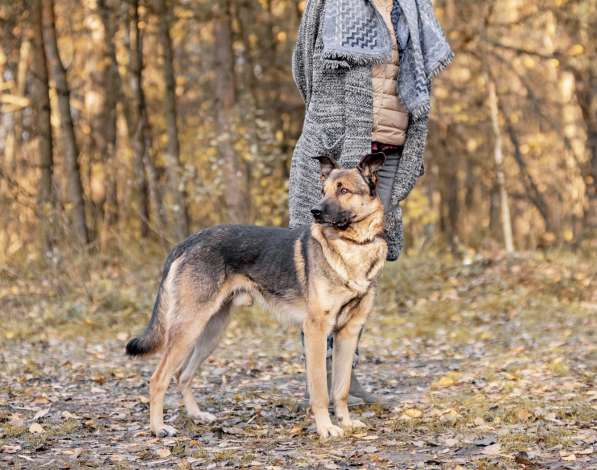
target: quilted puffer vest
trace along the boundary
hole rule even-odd
[[[377,64],[372,67],[373,103],[373,118],[372,141],[395,145],[404,145],[409,122],[408,112],[398,97],[397,88],[397,80],[399,69],[399,60],[397,42],[394,38],[391,62],[386,64]],[[393,0],[373,0],[373,4],[382,16],[390,32],[391,37],[395,38],[395,33],[391,18],[391,13],[393,5]]]

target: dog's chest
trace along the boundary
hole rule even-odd
[[[359,284],[369,283],[376,277],[378,268],[381,267],[380,261],[385,260],[385,252],[386,246],[385,241],[380,241],[365,245],[358,245],[348,242],[341,242],[336,248],[341,255],[340,263],[344,265],[349,278]],[[336,270],[342,270],[341,266],[336,266]]]

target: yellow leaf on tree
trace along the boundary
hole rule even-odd
[[[581,44],[574,44],[569,50],[569,54],[573,56],[575,56],[582,55],[585,51],[585,49],[583,45]]]

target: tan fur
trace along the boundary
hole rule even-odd
[[[302,323],[305,339],[308,384],[317,430],[322,438],[341,435],[344,431],[332,423],[328,411],[329,400],[326,373],[326,337],[335,332],[332,387],[336,415],[341,426],[346,428],[362,426],[361,422],[350,419],[347,403],[352,361],[359,333],[373,306],[375,280],[385,261],[387,248],[383,235],[383,207],[379,198],[371,196],[364,177],[356,170],[333,170],[325,182],[325,198],[337,198],[337,203],[355,213],[355,222],[343,231],[327,225],[312,224],[308,260],[303,259],[300,241],[296,242],[291,254],[303,296],[290,299],[270,298],[252,281],[244,276],[236,275],[218,281],[217,291],[206,294],[201,288],[201,280],[181,261],[174,263],[164,288],[169,307],[160,310],[163,339],[164,354],[150,381],[150,422],[152,432],[159,436],[173,435],[176,431],[163,423],[163,405],[164,395],[172,376],[176,377],[189,416],[202,420],[213,420],[213,416],[200,411],[191,392],[191,379],[196,369],[216,346],[228,322],[230,309],[235,293],[246,293],[267,307]],[[337,189],[344,186],[351,189],[351,194],[341,194]]]
[[[305,261],[303,258],[301,247],[301,240],[296,240],[294,247],[294,263],[296,270],[299,283],[303,292],[305,292],[306,288],[306,278]]]

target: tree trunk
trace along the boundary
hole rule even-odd
[[[458,221],[460,207],[459,198],[458,166],[455,155],[459,155],[458,151],[454,149],[450,142],[449,137],[457,132],[453,126],[448,126],[443,125],[435,125],[432,130],[434,142],[437,142],[437,146],[443,150],[438,153],[435,163],[437,168],[437,184],[440,197],[438,210],[440,231],[446,243],[454,255],[458,255],[459,226]]]
[[[506,129],[514,149],[514,157],[521,174],[523,184],[525,188],[525,192],[531,202],[536,208],[542,217],[547,231],[553,233],[559,238],[559,232],[552,220],[551,213],[547,202],[529,171],[520,149],[520,143],[516,132],[507,112],[503,112],[506,125]]]
[[[554,9],[556,17],[563,30],[567,32],[573,42],[583,45],[584,51],[582,56],[563,61],[564,69],[573,74],[574,80],[574,92],[577,104],[580,110],[586,134],[586,142],[585,147],[588,158],[587,162],[576,159],[585,185],[585,204],[583,216],[583,226],[582,235],[594,236],[597,232],[597,92],[597,62],[594,58],[597,54],[597,45],[595,38],[597,31],[597,3],[593,2],[584,2],[583,15],[574,18],[574,22],[568,15],[568,9]]]
[[[495,234],[499,232],[500,228],[500,199],[499,189],[497,185],[494,181],[492,186],[489,189],[489,230],[490,234]]]
[[[49,92],[49,84],[47,62],[43,40],[42,0],[34,0],[32,9],[33,51],[33,68],[34,72],[32,93],[38,134],[39,167],[40,171],[37,206],[41,219],[39,223],[40,233],[39,232],[41,250],[46,255],[52,248],[52,238],[55,216],[53,186],[53,144],[51,124],[51,110]]]
[[[588,163],[581,170],[585,181],[587,205],[584,216],[585,223],[590,230],[597,230],[597,98],[595,92],[597,88],[597,71],[593,71],[591,67],[597,67],[593,64],[586,67],[586,70],[580,71],[574,70],[575,84],[575,94],[581,113],[584,122],[587,142],[586,146],[589,159]]]
[[[476,199],[475,195],[478,184],[477,180],[477,176],[475,172],[476,164],[475,160],[469,156],[466,161],[466,170],[464,186],[465,186],[464,205],[469,212],[473,211],[476,205]]]
[[[131,79],[131,85],[136,111],[137,120],[133,137],[135,183],[139,199],[138,208],[141,220],[141,234],[144,238],[149,232],[150,208],[150,201],[154,208],[157,222],[156,232],[161,235],[161,231],[166,225],[157,178],[157,172],[150,154],[151,144],[151,131],[149,123],[143,86],[143,50],[142,37],[139,25],[139,0],[133,0],[131,4],[132,16],[132,41],[130,53]]]
[[[217,118],[219,156],[223,170],[225,184],[224,196],[228,211],[229,222],[236,223],[247,222],[249,215],[250,203],[247,182],[247,175],[242,172],[243,165],[233,147],[232,131],[234,127],[234,120],[236,101],[236,95],[234,71],[234,57],[232,47],[230,5],[228,0],[221,3],[213,22],[215,45],[215,67],[217,79],[215,86],[215,107]]]
[[[5,143],[5,155],[7,166],[14,174],[18,174],[19,170],[19,149],[21,145],[22,125],[22,113],[20,108],[13,112],[11,117],[12,123],[12,130],[7,136]],[[14,95],[19,98],[24,97],[27,83],[27,74],[31,52],[31,43],[28,37],[24,36],[19,49],[19,56],[15,84]]]
[[[165,113],[168,141],[166,156],[167,163],[168,189],[170,200],[169,222],[172,227],[175,238],[180,240],[186,238],[189,233],[189,226],[186,199],[186,193],[184,189],[183,173],[180,161],[180,147],[178,135],[177,120],[176,85],[174,71],[174,57],[170,29],[172,21],[171,9],[166,4],[166,0],[157,0],[157,9],[159,20],[160,40],[163,52],[163,70],[165,86]]]
[[[100,153],[103,157],[105,180],[105,200],[102,208],[104,224],[108,229],[116,225],[118,218],[118,195],[116,175],[117,117],[117,108],[118,98],[122,96],[120,75],[119,75],[114,38],[116,27],[113,13],[105,0],[97,0],[97,7],[103,26],[104,42],[104,55],[106,63],[103,73],[102,79],[104,90],[103,104],[101,114]]]
[[[494,139],[494,156],[496,167],[496,180],[498,188],[500,204],[502,229],[505,247],[508,254],[514,252],[512,229],[508,196],[505,185],[505,177],[503,167],[503,152],[501,135],[498,114],[498,103],[495,83],[492,78],[488,76],[488,86],[490,114]]]
[[[458,218],[460,209],[458,189],[459,185],[458,176],[458,169],[448,153],[442,157],[442,161],[439,168],[441,181],[440,185],[441,205],[441,226],[446,240],[453,254],[458,255],[458,231],[459,227],[458,222]]]
[[[47,0],[43,2],[44,40],[45,48],[57,94],[63,142],[66,174],[69,196],[72,206],[71,215],[75,237],[82,245],[90,242],[85,218],[85,206],[79,164],[79,154],[70,105],[70,91],[65,70],[59,54],[55,25],[54,0]]]

